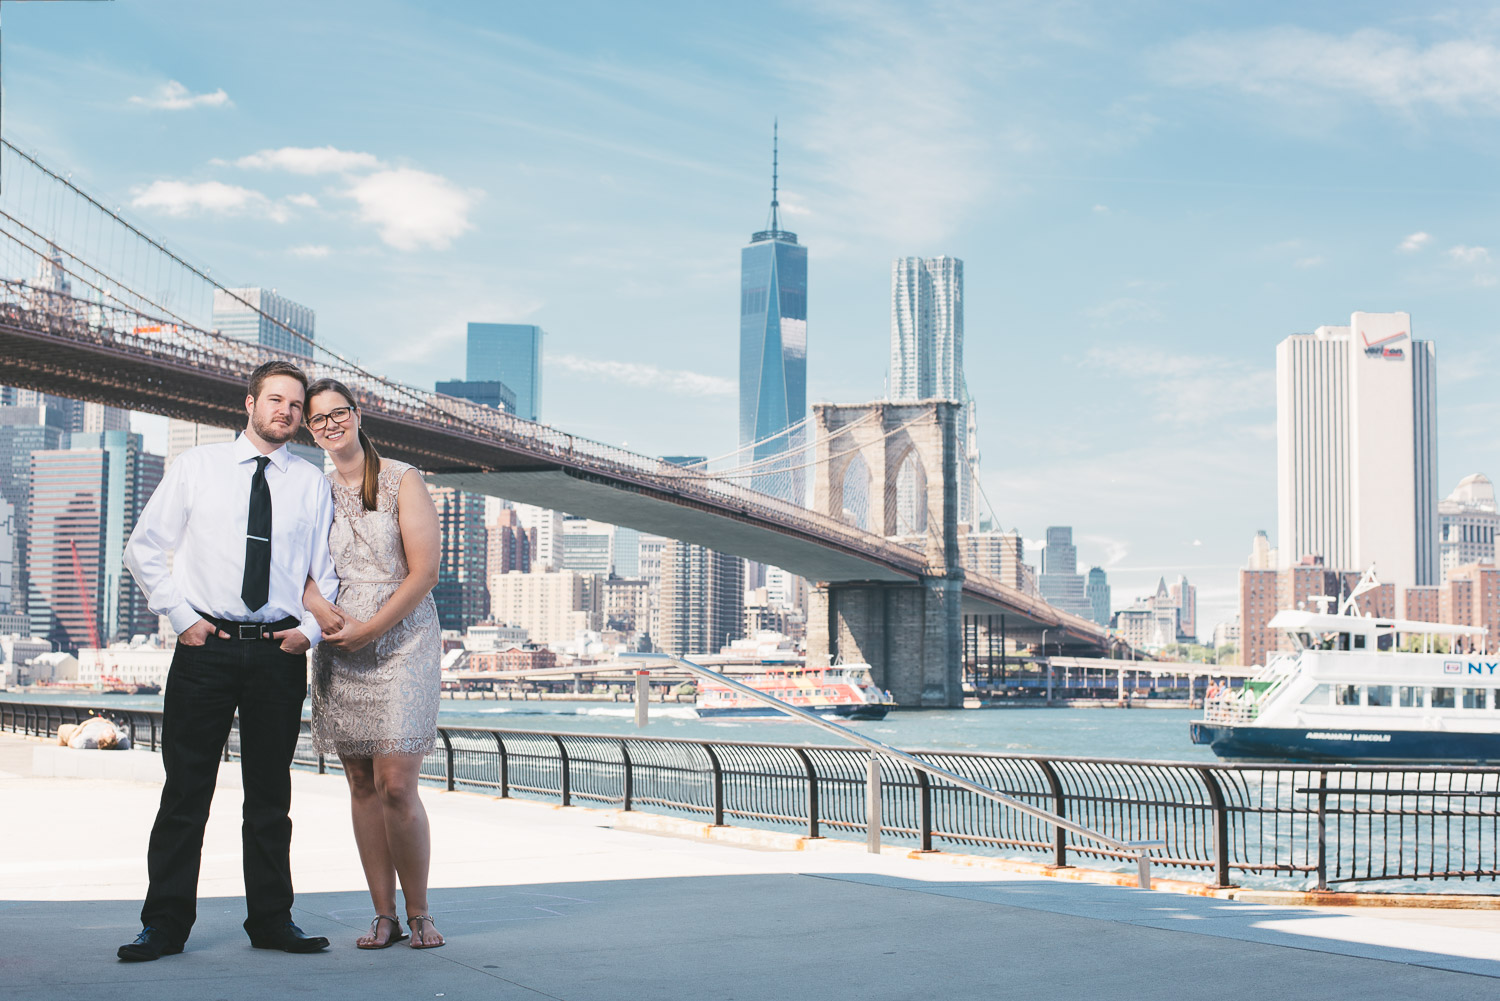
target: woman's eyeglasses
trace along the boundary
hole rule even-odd
[[[354,407],[346,406],[333,409],[325,414],[319,414],[308,417],[305,422],[311,430],[321,430],[331,421],[341,425],[347,423],[355,409]]]

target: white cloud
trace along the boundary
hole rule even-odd
[[[271,212],[270,201],[262,193],[242,187],[214,181],[195,183],[177,181],[157,180],[135,193],[131,203],[134,208],[159,210],[173,216],[184,216],[200,212],[224,214],[242,214],[254,212]]]
[[[324,258],[330,255],[330,248],[326,245],[307,244],[289,248],[288,253],[294,256],[304,258]]]
[[[1500,113],[1500,47],[1468,37],[1424,46],[1385,31],[1366,29],[1340,36],[1292,26],[1236,32],[1201,33],[1172,44],[1158,61],[1170,81],[1185,86],[1212,86],[1292,103],[1348,97],[1405,113],[1426,107],[1456,115]]]
[[[1107,214],[1111,211],[1109,207],[1103,204],[1094,204],[1092,207],[1092,212],[1100,214]]]
[[[1486,247],[1480,246],[1471,246],[1459,245],[1449,249],[1446,254],[1449,258],[1457,263],[1475,265],[1490,262],[1490,255]]]
[[[663,369],[650,364],[614,361],[564,354],[548,356],[548,364],[581,376],[633,386],[657,389],[686,396],[723,398],[733,396],[739,391],[734,379],[683,370]]]
[[[234,162],[236,166],[247,169],[280,170],[303,175],[330,173],[344,173],[377,169],[382,165],[380,160],[372,154],[361,152],[340,150],[330,145],[321,147],[287,147],[263,150],[240,158]]]
[[[1131,323],[1148,323],[1161,319],[1161,311],[1151,302],[1135,297],[1119,297],[1083,310],[1084,314],[1097,325],[1107,326]]]
[[[1397,248],[1404,252],[1411,253],[1416,252],[1424,248],[1432,239],[1431,235],[1423,231],[1418,231],[1407,236]]]
[[[473,227],[467,215],[479,197],[478,192],[461,188],[441,176],[409,168],[398,168],[378,172],[353,180],[345,194],[357,201],[360,220],[375,225],[383,242],[401,250],[415,250],[423,247],[446,249],[456,237]]]
[[[173,80],[164,84],[151,96],[133,96],[129,98],[129,103],[161,110],[183,110],[199,107],[225,107],[233,105],[224,89],[202,94],[193,94],[180,82]]]
[[[1158,421],[1173,425],[1209,427],[1232,415],[1236,427],[1243,432],[1251,425],[1244,415],[1275,406],[1274,371],[1216,357],[1166,353],[1148,346],[1091,347],[1083,361],[1083,367],[1107,371],[1135,387],[1138,398],[1151,403]]]
[[[304,193],[290,195],[285,199],[288,203],[302,207],[311,208],[317,208],[319,203],[313,195]]]
[[[790,175],[815,177],[820,196],[816,209],[836,229],[878,234],[893,244],[920,248],[939,244],[967,220],[973,205],[988,194],[1000,154],[990,147],[1011,145],[991,127],[975,120],[986,108],[969,67],[997,65],[996,53],[976,20],[992,16],[984,9],[948,5],[941,16],[907,10],[896,4],[834,4],[821,11],[836,23],[814,52],[785,51],[781,65],[785,85],[802,93],[812,111],[806,121],[783,122],[783,169]]]
[[[1310,256],[1298,259],[1294,263],[1295,267],[1303,269],[1314,268],[1318,267],[1326,263],[1326,259],[1321,256]]]

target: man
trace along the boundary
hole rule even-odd
[[[333,512],[330,490],[320,471],[285,448],[301,426],[307,378],[291,363],[272,360],[253,372],[245,401],[247,428],[234,442],[199,446],[178,457],[145,507],[126,547],[125,561],[155,612],[168,617],[178,637],[165,691],[162,755],[166,779],[148,850],[149,889],[141,915],[144,928],[135,941],[118,948],[119,959],[138,963],[181,952],[194,922],[203,837],[222,752],[237,712],[244,798],[242,835],[248,933],[253,947],[303,953],[326,949],[327,938],[307,936],[291,919],[293,892],[290,870],[290,763],[299,737],[306,686],[306,651],[321,639],[321,630],[300,599],[309,576],[331,602],[339,587],[327,543]]]

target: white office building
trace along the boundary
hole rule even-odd
[[[1284,569],[1308,555],[1321,555],[1329,568],[1361,570],[1375,564],[1380,579],[1401,588],[1436,584],[1439,578],[1436,467],[1435,351],[1432,342],[1413,340],[1408,313],[1353,313],[1349,327],[1319,327],[1313,334],[1288,336],[1277,348],[1278,458],[1278,565]]]
[[[1439,503],[1441,568],[1442,582],[1446,583],[1450,571],[1459,566],[1474,563],[1496,563],[1495,537],[1500,527],[1500,514],[1493,485],[1483,474],[1471,474],[1460,481],[1455,490]]]

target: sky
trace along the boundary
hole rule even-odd
[[[1274,350],[1280,339],[1366,311],[1409,311],[1414,335],[1437,343],[1440,494],[1474,471],[1498,476],[1500,245],[1494,248],[1500,150],[1500,15],[1482,4],[1123,2],[758,3],[467,3],[122,1],[5,5],[3,134],[230,284],[269,286],[317,311],[317,339],[383,374],[421,385],[462,376],[465,322],[525,322],[545,327],[544,421],[647,454],[723,454],[736,446],[739,250],[768,220],[771,121],[780,122],[783,223],[809,248],[809,400],[851,403],[880,398],[889,365],[891,259],[949,254],[966,261],[966,377],[978,408],[983,490],[999,524],[1039,541],[1048,525],[1073,525],[1081,567],[1104,566],[1119,608],[1181,572],[1199,587],[1200,634],[1234,615],[1236,576],[1258,528],[1276,534]]]

